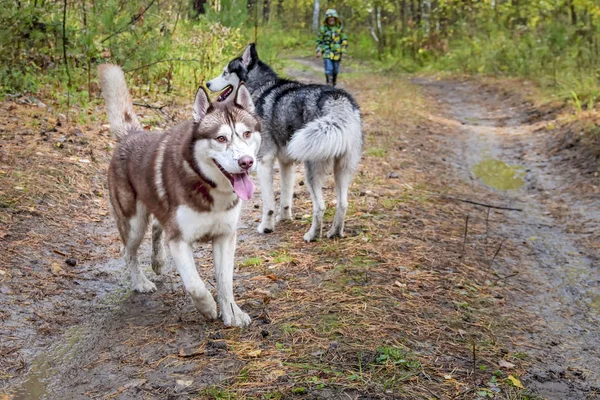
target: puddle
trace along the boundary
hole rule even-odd
[[[34,359],[24,382],[12,391],[10,399],[15,400],[50,399],[55,397],[51,389],[52,384],[61,379],[61,367],[68,366],[72,361],[81,357],[81,352],[85,350],[83,343],[94,332],[96,325],[92,323],[73,326],[66,331],[62,341],[43,352]],[[107,294],[99,305],[98,309],[104,308],[112,310],[117,309],[133,292],[124,287],[119,287]]]
[[[525,171],[523,167],[514,165],[509,165],[504,162],[497,159],[490,158],[484,160],[473,166],[472,172],[487,185],[496,189],[504,191],[511,190],[516,190],[520,188],[524,185],[524,179]]]
[[[40,354],[34,361],[28,374],[28,378],[14,391],[12,399],[17,400],[44,399],[48,399],[51,394],[48,389],[48,384],[57,373],[52,366],[55,363],[68,363],[69,359],[75,356],[75,349],[85,333],[81,326],[76,326],[69,329],[65,334],[65,343],[57,346],[52,350]]]

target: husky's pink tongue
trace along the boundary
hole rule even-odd
[[[233,174],[234,179],[233,186],[234,190],[242,200],[246,201],[250,199],[253,194],[255,189],[255,185],[249,177],[248,173],[243,173],[241,174]]]

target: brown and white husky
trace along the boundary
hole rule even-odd
[[[124,259],[130,271],[133,287],[137,292],[153,292],[157,287],[144,274],[138,263],[137,252],[152,216],[152,269],[159,275],[165,263],[164,238],[186,289],[200,313],[208,319],[217,319],[217,304],[198,274],[193,257],[192,244],[198,241],[212,241],[218,299],[222,319],[226,326],[247,326],[251,321],[250,317],[238,307],[233,296],[233,274],[236,243],[236,229],[241,209],[241,200],[248,200],[254,192],[254,185],[247,174],[256,167],[256,156],[261,142],[260,121],[254,112],[254,105],[246,86],[240,86],[232,97],[222,102],[211,103],[205,91],[200,87],[195,97],[192,120],[181,123],[165,132],[148,132],[143,130],[134,111],[123,72],[120,67],[106,64],[99,67],[99,75],[112,132],[119,141],[110,164],[108,175],[110,202],[124,247]]]

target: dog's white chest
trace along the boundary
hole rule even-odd
[[[182,205],[177,208],[176,215],[176,220],[184,240],[189,243],[205,238],[228,234],[232,234],[236,229],[239,218],[241,207],[241,201],[240,203],[228,211],[218,211],[198,212],[187,206]]]

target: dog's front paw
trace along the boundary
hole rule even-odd
[[[311,242],[317,240],[319,237],[318,232],[311,229],[311,230],[306,233],[303,238],[304,238],[304,241],[309,242]]]
[[[207,295],[200,299],[193,299],[196,309],[208,320],[214,320],[218,318],[217,305],[213,297],[209,292]]]
[[[337,229],[336,227],[332,227],[328,232],[327,234],[327,238],[335,238],[337,237],[342,238],[345,236],[343,230],[344,229]]]
[[[249,315],[243,311],[234,303],[230,303],[223,306],[221,310],[222,316],[223,321],[226,326],[233,326],[242,328],[246,327],[251,324],[251,319]]]
[[[290,208],[288,206],[287,210],[281,210],[279,214],[278,214],[276,218],[276,222],[284,221],[293,219],[292,218],[292,213]]]
[[[133,282],[133,288],[136,292],[143,293],[150,293],[156,291],[157,289],[156,285],[145,277],[146,276],[141,276],[143,277],[139,278]]]
[[[257,228],[258,233],[265,234],[272,233],[274,230],[274,224],[270,224],[263,222]]]

